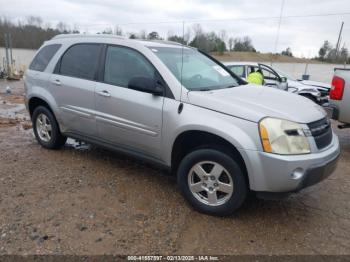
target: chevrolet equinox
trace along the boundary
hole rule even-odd
[[[195,208],[204,213],[223,216],[231,214],[241,206],[250,191],[262,198],[277,198],[318,183],[334,171],[340,151],[338,138],[333,132],[325,111],[319,106],[305,98],[272,88],[249,85],[212,57],[196,49],[172,42],[135,40],[105,35],[60,35],[44,43],[38,51],[25,75],[26,106],[32,119],[34,133],[39,144],[45,148],[56,149],[64,145],[68,137],[95,144],[152,162],[168,169],[176,175],[179,187],[186,200]]]

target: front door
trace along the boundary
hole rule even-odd
[[[135,77],[145,77],[154,79],[157,75],[155,68],[144,56],[134,49],[120,46],[106,46],[105,63],[102,82],[97,84],[95,96],[96,106],[96,114],[97,128],[99,137],[117,146],[145,154],[156,158],[160,158],[162,121],[162,113],[164,97],[128,88],[129,81]]]

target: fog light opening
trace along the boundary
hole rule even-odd
[[[304,170],[302,168],[298,168],[294,170],[291,175],[291,178],[295,180],[298,180],[303,177],[304,173]]]

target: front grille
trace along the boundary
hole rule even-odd
[[[311,133],[315,140],[316,146],[317,144],[318,149],[322,149],[326,147],[331,143],[332,139],[332,133],[331,124],[327,117],[322,119],[308,124],[309,130],[310,128]]]
[[[321,97],[324,97],[329,95],[329,91],[321,90],[319,90],[321,94]]]

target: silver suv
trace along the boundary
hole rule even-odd
[[[60,35],[44,43],[25,74],[26,105],[31,117],[36,138],[43,147],[53,150],[64,145],[67,137],[73,138],[123,152],[169,169],[175,175],[183,195],[193,207],[208,214],[221,215],[231,214],[241,206],[250,190],[260,197],[271,198],[279,197],[317,183],[332,173],[335,168],[340,151],[337,136],[333,133],[325,112],[321,107],[305,98],[272,88],[249,85],[213,58],[195,49],[175,43],[133,40],[113,36],[97,35]]]

